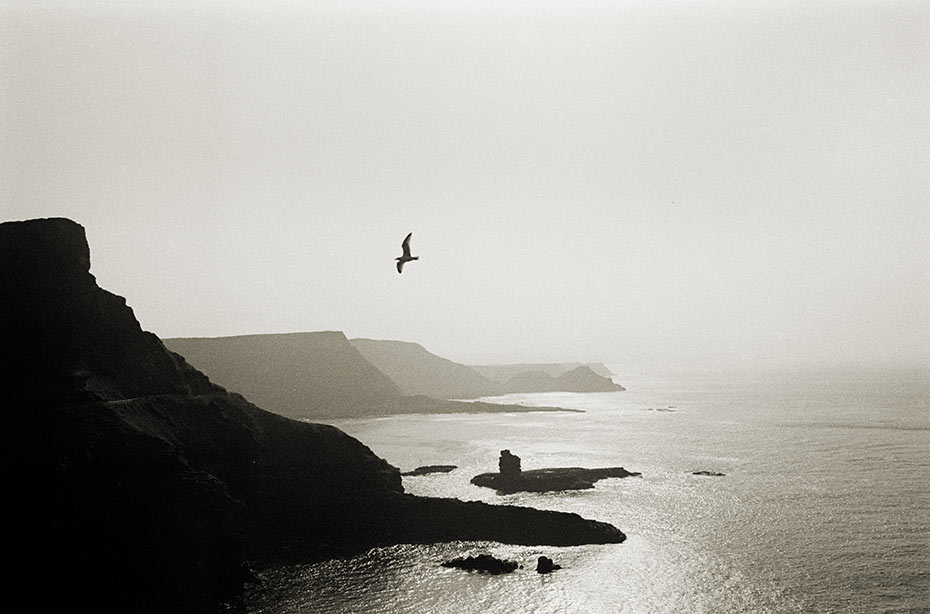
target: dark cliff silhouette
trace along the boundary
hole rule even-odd
[[[0,363],[9,435],[4,451],[4,499],[10,529],[20,537],[7,545],[8,585],[49,611],[88,608],[98,612],[153,612],[206,611],[241,588],[250,575],[246,566],[317,559],[389,543],[483,540],[520,544],[562,545],[623,542],[624,536],[617,528],[570,514],[405,495],[398,470],[373,454],[365,445],[333,427],[294,421],[263,410],[216,385],[150,333],[143,331],[124,299],[99,288],[90,272],[90,256],[83,228],[66,218],[0,223]]]

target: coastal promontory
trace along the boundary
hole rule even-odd
[[[559,408],[454,400],[467,390],[489,392],[488,388],[474,388],[474,382],[468,379],[468,368],[436,357],[437,367],[431,357],[423,360],[425,350],[412,352],[421,358],[411,358],[411,364],[399,370],[381,361],[371,362],[371,345],[348,340],[342,331],[317,331],[312,332],[164,339],[164,344],[170,350],[184,356],[187,362],[229,391],[240,393],[264,409],[290,418],[313,421],[415,413],[467,413],[553,411],[578,411]],[[417,381],[430,383],[416,387],[402,373],[413,365]],[[399,342],[388,347],[409,350],[419,345]],[[453,380],[457,385],[447,388]]]
[[[318,560],[387,544],[471,540],[540,545],[563,545],[622,542],[626,536],[616,527],[571,514],[448,499],[414,497],[404,492],[400,471],[374,454],[367,446],[332,426],[293,420],[267,411],[216,384],[140,325],[125,299],[100,288],[90,270],[90,252],[83,227],[68,219],[54,218],[0,224],[0,369],[9,434],[4,449],[4,489],[8,526],[20,537],[7,544],[7,584],[48,611],[141,612],[210,611],[254,577],[252,571],[274,563]]]
[[[608,392],[625,391],[624,387],[613,382],[611,378],[600,375],[587,365],[580,365],[553,377],[547,371],[538,370],[521,372],[508,380],[503,386],[508,393],[557,392]]]
[[[425,395],[436,398],[451,399],[466,399],[515,393],[554,392],[612,392],[625,390],[622,386],[614,382],[605,366],[597,363],[566,363],[468,366],[435,355],[419,344],[405,341],[365,339],[350,339],[351,344],[376,367],[389,376],[407,395]]]

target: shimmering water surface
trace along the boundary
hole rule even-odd
[[[626,392],[594,394],[553,393],[499,396],[501,402],[581,408],[586,413],[540,413],[421,415],[335,422],[403,471],[427,464],[457,464],[452,473],[403,478],[408,492],[574,512],[619,526],[629,537],[624,544],[565,548],[508,546],[486,542],[378,548],[356,558],[269,570],[263,586],[230,608],[244,613],[530,613],[811,612],[830,613],[930,612],[930,379],[925,371],[791,373],[775,375],[715,374],[660,376],[621,373],[613,378],[628,388]],[[589,491],[501,496],[468,483],[475,474],[494,470],[502,448],[521,456],[523,469],[564,466],[620,466],[643,473],[641,478],[603,480]],[[485,552],[523,563],[526,567],[508,575],[492,576],[439,567],[448,558]],[[534,572],[535,559],[543,553],[564,568],[544,577]],[[722,478],[692,475],[699,469],[725,473]]]

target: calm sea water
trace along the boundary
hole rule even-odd
[[[507,395],[499,401],[583,409],[585,413],[426,415],[343,421],[335,423],[403,471],[427,464],[454,464],[460,468],[450,473],[404,478],[407,492],[573,512],[617,525],[629,536],[624,544],[565,548],[509,546],[491,543],[465,543],[379,548],[352,559],[274,569],[266,574],[265,584],[231,609],[249,614],[350,613],[689,613],[797,612],[877,614],[930,612],[930,371],[842,372],[838,373],[618,375],[613,378],[629,389],[620,393]],[[603,480],[589,491],[501,496],[468,483],[473,474],[495,470],[499,451],[506,448],[522,458],[523,469],[563,466],[623,466],[643,477]],[[439,567],[448,558],[485,552],[523,563],[525,568],[509,575],[493,576]],[[534,573],[535,559],[543,553],[564,568],[544,577]],[[692,475],[701,470],[726,473],[722,478]]]

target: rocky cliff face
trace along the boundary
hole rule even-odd
[[[404,494],[399,472],[357,441],[333,427],[297,422],[265,411],[214,384],[141,327],[123,299],[99,288],[89,270],[89,252],[82,227],[68,220],[52,219],[0,224],[0,356],[9,436],[4,449],[4,495],[10,528],[20,536],[6,551],[13,568],[8,584],[40,600],[43,609],[143,612],[204,611],[243,585],[245,563],[311,559],[387,543],[482,539],[528,544],[611,543],[625,539],[617,528],[568,514],[439,499],[423,499]]]
[[[395,383],[362,356],[339,331],[252,335],[210,338],[177,338],[164,340],[166,347],[182,355],[199,370],[209,375],[210,379],[230,390],[236,391],[263,408],[282,415],[296,418],[353,417],[367,413],[369,408],[400,400],[402,393]]]
[[[406,395],[422,395],[444,399],[467,399],[502,394],[503,390],[500,385],[486,378],[469,367],[438,356],[433,354],[417,343],[402,341],[355,338],[350,341],[353,346],[360,351],[363,356],[393,380]]]
[[[349,340],[339,331],[280,333],[208,338],[170,338],[164,340],[165,346],[181,355],[214,382],[243,395],[263,408],[287,417],[304,420],[321,420],[415,413],[502,412],[548,411],[559,409],[449,400],[503,393],[498,384],[489,381],[464,366],[431,354],[417,344],[397,341]]]
[[[549,392],[596,392],[621,391],[625,389],[611,380],[605,366],[595,363],[589,365],[574,363],[560,364],[469,366],[454,362],[431,353],[417,343],[401,341],[365,339],[351,339],[350,343],[369,361],[394,381],[405,394],[426,396],[444,399],[465,399],[514,393]]]
[[[17,403],[48,404],[123,398],[165,393],[192,394],[221,391],[206,378],[167,351],[156,336],[142,330],[124,299],[99,288],[90,272],[90,255],[83,228],[65,218],[0,223],[0,319],[5,342],[0,349],[0,370],[14,385],[6,388],[6,393]]]

